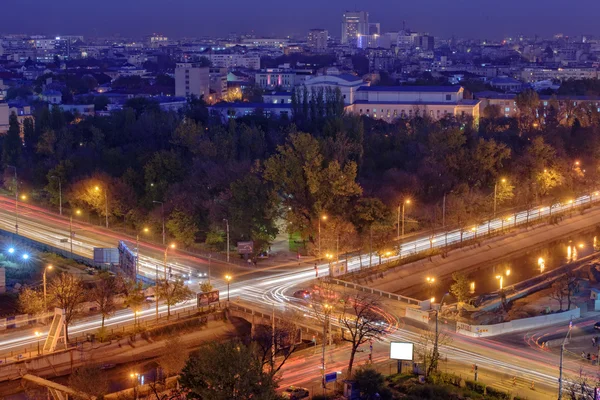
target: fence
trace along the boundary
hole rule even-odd
[[[329,278],[329,282],[348,288],[348,287],[362,292],[379,295],[379,296],[399,301],[405,303],[409,305],[414,305],[418,306],[422,310],[426,310],[430,309],[431,305],[431,300],[419,300],[405,296],[368,287],[364,286],[351,282],[341,280],[333,278]]]
[[[465,336],[480,337],[494,336],[498,335],[522,330],[542,327],[547,325],[551,325],[556,323],[570,321],[580,317],[581,309],[577,308],[572,310],[563,312],[550,314],[528,318],[524,318],[493,325],[470,325],[462,322],[458,322],[456,328],[456,332]]]

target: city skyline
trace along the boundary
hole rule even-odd
[[[229,33],[247,34],[252,33],[261,36],[305,35],[310,28],[323,28],[328,30],[332,36],[340,37],[342,13],[349,10],[363,10],[369,12],[371,21],[380,22],[383,32],[401,30],[404,23],[413,30],[429,32],[433,35],[444,37],[456,36],[460,37],[497,39],[516,34],[548,36],[559,33],[571,36],[600,34],[596,25],[594,16],[600,11],[600,4],[591,0],[578,0],[579,6],[567,8],[558,0],[521,2],[514,0],[506,0],[501,7],[473,8],[471,3],[461,0],[450,2],[439,0],[427,0],[418,4],[401,4],[387,0],[381,0],[363,7],[339,0],[329,1],[326,6],[315,0],[307,0],[301,4],[292,4],[283,9],[271,0],[261,0],[252,3],[240,0],[233,0],[227,3],[194,4],[187,0],[175,0],[168,5],[154,0],[145,1],[142,8],[138,2],[109,0],[82,11],[77,2],[70,0],[62,0],[61,7],[38,0],[26,0],[19,3],[9,3],[4,6],[5,22],[1,30],[5,33],[56,34],[80,34],[88,36],[107,36],[115,34],[126,36],[139,36],[156,32],[172,37],[225,35]],[[28,10],[28,18],[24,20],[20,17],[24,8]]]

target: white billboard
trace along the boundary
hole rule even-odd
[[[413,353],[414,347],[413,343],[397,342],[390,342],[390,359],[405,361],[413,361]]]

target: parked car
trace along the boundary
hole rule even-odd
[[[283,397],[288,399],[295,400],[304,399],[309,397],[309,392],[306,388],[290,386],[282,393]]]
[[[598,322],[594,324],[594,329],[596,330],[600,330],[600,322]]]

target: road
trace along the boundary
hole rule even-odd
[[[481,368],[519,376],[526,380],[532,380],[543,387],[556,387],[556,375],[557,355],[485,339],[464,338],[453,334],[453,343],[442,347],[441,352],[452,360],[469,364],[476,362]],[[221,291],[222,299],[227,292],[227,286],[222,277],[228,272],[234,276],[228,292],[232,298],[238,297],[270,309],[274,303],[279,309],[289,307],[291,292],[299,285],[308,284],[315,276],[314,268],[293,266],[253,269],[213,262],[212,267],[212,282]],[[61,239],[69,238],[69,220],[39,207],[19,202],[19,233],[24,236],[59,247]],[[119,239],[131,242],[133,238],[78,221],[73,221],[73,229],[76,233],[74,243],[74,252],[91,258],[92,247],[115,247]],[[208,261],[176,250],[169,252],[169,266],[174,272],[194,276],[207,271]],[[140,241],[140,273],[152,278],[163,265],[164,248],[156,244]],[[401,254],[444,245],[447,239],[448,243],[460,241],[460,232],[454,231],[436,235],[433,239],[419,238],[403,244]],[[36,336],[16,333],[2,335],[0,342],[0,352],[14,351],[25,346],[34,346],[37,342]],[[386,337],[386,341],[397,340],[419,341],[420,336],[419,329],[398,320],[393,332]],[[14,200],[0,196],[0,228],[11,231],[15,225]],[[99,318],[92,316],[76,322],[70,329],[71,333],[93,332],[99,327]],[[127,310],[122,310],[106,321],[107,326],[133,322],[133,315]],[[570,204],[552,207],[552,212],[588,202],[591,198],[583,196]],[[361,261],[356,257],[349,259],[349,271],[358,268],[366,261],[364,255]],[[550,214],[550,209],[538,209],[535,215],[529,212],[529,221]],[[154,306],[142,312],[140,320],[154,319]],[[498,219],[489,222],[490,229],[501,229],[505,221]],[[527,220],[527,211],[513,216],[518,224]],[[320,277],[328,274],[328,264],[318,265],[318,273]],[[477,227],[477,233],[487,232],[488,226],[487,222]],[[193,302],[172,307],[174,311],[193,306]],[[463,233],[463,239],[467,239],[476,232]],[[192,280],[192,287],[197,288],[197,281]],[[163,313],[167,307],[161,305],[160,309]]]

